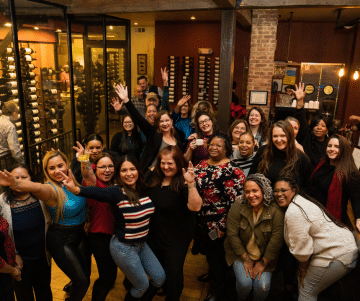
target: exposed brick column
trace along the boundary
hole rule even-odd
[[[250,51],[249,68],[247,92],[247,111],[252,107],[249,104],[249,90],[255,90],[268,91],[268,99],[267,106],[261,106],[268,118],[269,114],[272,78],[274,67],[274,58],[277,40],[276,39],[278,20],[278,9],[257,9],[253,11],[252,20],[251,45]]]

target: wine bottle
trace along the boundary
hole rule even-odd
[[[6,54],[12,54],[13,52],[13,48],[11,47],[7,47],[6,50]]]
[[[39,110],[35,108],[33,109],[28,109],[26,112],[27,115],[38,115],[39,114]]]
[[[33,53],[35,53],[35,51],[31,48],[20,48],[20,52],[22,55],[26,54],[24,55],[29,55]]]
[[[1,60],[6,63],[13,63],[15,61],[13,56],[3,56]]]
[[[22,65],[21,69],[30,70],[35,70],[33,69],[38,68],[33,64],[27,64],[23,66]]]
[[[20,143],[22,143],[23,139],[22,137],[18,137],[19,144]]]
[[[39,100],[37,99],[41,97],[35,94],[27,94],[25,97],[26,100],[29,101],[34,101]]]
[[[40,136],[41,135],[41,131],[37,130],[33,131],[31,131],[30,134],[31,139],[32,138],[36,138]]]
[[[31,120],[29,120],[33,123],[35,123],[39,122],[40,118],[38,116],[34,116],[34,118],[33,116]]]
[[[57,111],[53,108],[49,108],[51,109],[45,110],[45,112],[46,116],[50,116],[55,114],[56,112]]]
[[[48,121],[48,124],[51,125],[56,125],[58,121],[56,120],[58,119],[52,119]]]
[[[32,55],[24,55],[21,57],[21,61],[24,62],[31,62],[37,59],[30,56]]]
[[[30,80],[26,80],[23,82],[27,85],[34,85],[32,86],[36,85],[37,81],[36,83],[36,80],[32,79]]]
[[[17,127],[21,127],[21,122],[16,122],[15,125]]]
[[[36,93],[37,92],[37,88],[32,86],[27,86],[29,87],[25,87],[27,88],[25,89],[27,93]]]
[[[46,96],[54,95],[58,93],[57,89],[45,89],[43,94]]]
[[[30,102],[29,104],[28,102],[28,106],[30,109],[34,108],[38,108],[39,104],[36,102]]]
[[[16,99],[13,99],[11,100],[17,104],[19,103],[19,99],[17,97]]]
[[[51,76],[57,73],[58,73],[60,72],[56,72],[54,69],[50,68],[42,68],[41,73],[42,75],[47,76]]]
[[[9,96],[17,96],[18,94],[18,90],[16,89],[12,89],[14,90],[7,90],[8,97]]]
[[[8,79],[16,79],[16,73],[6,73],[4,77]]]
[[[22,75],[24,77],[28,77],[32,78],[36,76],[36,73],[32,71],[25,71],[27,72],[23,72]]]
[[[33,131],[37,130],[42,126],[38,123],[33,123],[32,125],[31,123],[31,128]]]
[[[4,68],[0,68],[0,70],[11,71],[15,71],[16,67],[15,69],[15,65],[8,64],[4,64],[4,66],[3,66]]]
[[[50,136],[58,134],[58,129],[54,128],[52,129],[50,129],[48,133],[49,137]]]
[[[20,128],[18,131],[17,129],[17,134],[20,135],[22,134],[22,130]]]
[[[35,138],[33,139],[34,143],[38,143],[42,141],[42,138],[38,137],[40,138]]]
[[[9,81],[11,82],[7,82],[7,84],[6,84],[8,88],[17,88],[17,82],[15,81]]]

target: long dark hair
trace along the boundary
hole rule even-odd
[[[249,125],[249,117],[252,111],[254,110],[258,111],[261,116],[261,121],[259,126],[259,130],[260,130],[263,138],[267,137],[268,133],[268,126],[266,117],[264,111],[259,107],[252,107],[249,111],[246,117],[246,120]]]
[[[339,154],[337,159],[336,157],[336,163],[335,172],[338,178],[341,181],[345,180],[345,182],[356,175],[360,175],[360,173],[355,164],[350,144],[347,139],[340,135],[334,133],[328,140],[327,145],[331,139],[338,139],[339,143]],[[326,153],[325,159],[326,158],[327,163],[331,163]]]
[[[170,145],[160,151],[157,157],[157,161],[155,167],[150,184],[150,187],[160,186],[163,181],[165,176],[161,168],[161,160],[164,155],[171,154],[173,159],[175,162],[177,168],[177,172],[173,178],[171,179],[170,188],[173,192],[179,193],[181,189],[185,187],[185,182],[183,177],[182,168],[186,168],[187,164],[182,152],[179,147]]]
[[[287,139],[287,143],[285,151],[286,155],[286,166],[282,169],[280,174],[290,173],[293,169],[298,158],[299,154],[299,150],[296,148],[295,143],[294,131],[290,123],[284,120],[280,120],[271,125],[269,133],[269,141],[262,156],[262,159],[258,167],[257,172],[265,174],[268,171],[269,167],[274,160],[275,156],[275,152],[277,148],[273,142],[273,128],[277,127],[281,128],[284,132]]]
[[[139,206],[140,204],[139,200],[141,195],[145,195],[147,190],[145,181],[143,173],[139,163],[138,162],[134,157],[126,155],[120,157],[119,161],[116,167],[115,174],[115,183],[119,185],[121,190],[122,189],[123,189],[130,204],[135,206]],[[135,167],[138,173],[138,179],[136,182],[136,189],[134,190],[133,188],[129,187],[122,182],[120,176],[120,171],[122,166],[124,162],[128,162],[132,163]]]
[[[140,156],[143,146],[142,139],[140,134],[138,130],[137,124],[130,114],[126,114],[124,117],[123,122],[124,123],[125,118],[128,117],[131,119],[134,124],[134,127],[130,136],[132,139],[132,141],[136,150],[137,159],[141,157]],[[121,137],[120,143],[117,147],[118,149],[118,153],[122,154],[126,154],[129,150],[129,145],[127,141],[128,134],[127,134],[126,130],[122,130],[120,133]]]
[[[276,182],[283,181],[288,183],[291,189],[295,191],[295,194],[291,202],[297,206],[298,206],[301,211],[304,215],[307,221],[311,222],[310,221],[305,211],[300,205],[293,201],[296,195],[299,195],[319,207],[319,208],[322,212],[324,218],[330,222],[334,222],[338,227],[345,228],[349,229],[349,227],[336,218],[319,202],[310,196],[306,194],[303,190],[298,187],[296,180],[292,176],[286,175],[280,175],[276,181]]]
[[[5,186],[4,189],[4,199],[6,202],[7,203],[11,205],[16,202],[16,197],[14,193],[9,186]],[[34,181],[34,177],[33,173],[27,165],[19,163],[15,163],[9,170],[11,172],[16,169],[18,168],[22,168],[26,170],[28,172],[31,181]]]

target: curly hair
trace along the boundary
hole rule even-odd
[[[210,144],[213,139],[215,138],[219,138],[223,139],[225,148],[226,150],[226,157],[228,158],[231,156],[232,152],[232,146],[231,141],[229,136],[221,132],[218,132],[209,138],[208,145],[207,149],[208,148],[209,149]]]
[[[258,185],[262,192],[263,196],[263,205],[265,206],[269,206],[274,199],[273,192],[270,180],[263,175],[264,174],[257,173],[256,174],[252,174],[247,177],[245,181],[244,186],[245,187],[246,182],[252,181],[256,183]],[[242,193],[241,201],[239,202],[247,204],[249,207],[251,206],[248,200],[246,199],[245,194],[245,188]]]

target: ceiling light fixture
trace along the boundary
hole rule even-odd
[[[353,75],[353,79],[356,80],[359,78],[359,74],[358,69],[359,69],[357,66],[357,68]]]
[[[57,30],[55,31],[59,33],[63,31],[61,29],[57,29]]]
[[[13,26],[12,25],[11,23],[5,23],[4,26],[9,27]]]
[[[109,29],[112,30],[113,30],[113,26],[109,26]]]
[[[343,66],[339,71],[339,75],[338,73],[339,77],[340,77],[344,76],[345,72]]]
[[[39,27],[34,27],[35,30],[39,30]]]
[[[192,15],[190,19],[193,20],[195,20],[196,19],[194,15]]]
[[[136,21],[135,20],[134,25],[138,25],[138,22]]]

